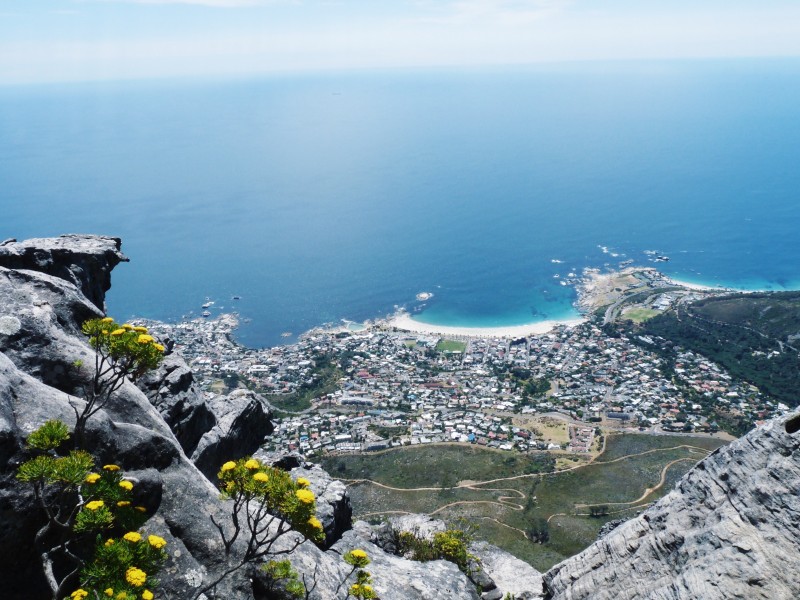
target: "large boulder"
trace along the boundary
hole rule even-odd
[[[225,396],[217,396],[207,401],[207,406],[214,416],[215,424],[199,441],[192,455],[192,459],[200,470],[212,481],[216,481],[216,475],[224,462],[251,454],[257,450],[264,440],[274,429],[271,405],[261,396],[249,390],[238,389]]]
[[[510,593],[517,600],[540,600],[543,596],[543,590],[542,575],[530,565],[496,546],[483,542],[475,542],[470,547],[470,552],[475,555],[479,562],[482,572],[493,582],[500,594],[501,598]]]
[[[137,386],[144,392],[172,430],[187,455],[192,456],[202,437],[216,425],[217,419],[207,403],[203,393],[196,384],[193,373],[183,358],[179,354],[171,353],[165,357],[160,366],[137,381]]]

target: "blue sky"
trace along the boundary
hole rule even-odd
[[[282,71],[443,66],[469,66],[583,60],[783,56],[800,56],[800,0],[0,0],[0,83],[117,79],[174,76],[229,75]]]

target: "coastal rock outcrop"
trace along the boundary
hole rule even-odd
[[[0,266],[17,270],[31,270],[50,275],[72,283],[79,288],[83,295],[100,310],[104,309],[105,294],[111,287],[111,272],[116,265],[129,260],[121,251],[121,238],[92,235],[70,234],[52,238],[38,238],[17,242],[14,238],[0,242]]]
[[[714,452],[683,477],[675,489],[638,517],[625,522],[582,552],[555,566],[544,575],[546,598],[555,600],[602,599],[628,600],[654,598],[662,600],[718,600],[734,598],[788,600],[800,597],[800,579],[797,572],[800,543],[800,432],[789,433],[800,420],[800,412],[790,416],[776,419],[752,431],[744,437]]]

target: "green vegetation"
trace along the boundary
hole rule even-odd
[[[254,458],[243,458],[236,461],[228,461],[221,466],[218,476],[222,498],[231,500],[230,509],[230,526],[219,523],[211,516],[211,520],[219,533],[226,557],[230,557],[234,543],[241,537],[246,549],[234,562],[198,591],[196,598],[215,588],[225,577],[245,566],[274,556],[273,547],[280,539],[294,531],[300,532],[305,538],[318,542],[325,538],[322,524],[316,516],[316,500],[313,492],[308,489],[309,482],[303,478],[293,481],[288,472],[264,465]],[[295,589],[295,580],[276,565],[276,577],[279,573]],[[303,538],[294,538],[288,545],[291,551],[302,543]],[[286,547],[281,547],[280,554],[286,554]],[[240,515],[247,515],[243,523]]]
[[[31,542],[36,546],[53,600],[62,600],[68,593],[71,600],[112,596],[120,600],[154,600],[151,588],[158,584],[155,575],[166,559],[166,540],[156,535],[144,536],[137,531],[148,519],[146,507],[133,505],[133,482],[125,478],[119,466],[110,463],[96,470],[94,457],[86,451],[85,431],[89,419],[104,407],[126,380],[138,377],[160,364],[164,350],[144,328],[117,324],[111,317],[86,321],[81,327],[95,353],[94,369],[82,409],[75,409],[76,426],[73,433],[62,421],[48,420],[27,438],[28,458],[18,468],[16,478],[31,485],[35,499],[44,514],[45,522]],[[72,365],[79,370],[84,366],[80,360]],[[66,450],[70,439],[73,448]]]
[[[469,573],[469,562],[473,558],[466,549],[472,540],[468,533],[460,529],[449,529],[442,532],[436,532],[430,540],[414,532],[402,531],[397,536],[396,545],[398,554],[412,560],[424,562],[435,560],[446,560],[457,565],[463,573]]]
[[[337,478],[350,479],[370,478],[394,487],[436,487],[457,485],[455,479],[484,480],[522,474],[550,472],[554,467],[554,458],[545,452],[531,455],[488,450],[479,447],[460,444],[438,444],[406,447],[375,454],[326,456],[321,461],[323,467]]]
[[[659,350],[668,357],[675,354],[675,345],[697,352],[724,367],[733,376],[757,386],[761,392],[790,406],[799,406],[800,398],[797,393],[797,382],[800,377],[800,337],[800,292],[778,292],[774,293],[740,294],[702,300],[650,319],[637,328],[636,333],[660,337],[670,341],[673,345],[658,344]]]
[[[652,309],[648,309],[639,307],[625,311],[622,315],[622,319],[626,319],[634,322],[635,323],[642,323],[660,314],[660,312]]]
[[[322,354],[315,357],[315,365],[310,380],[301,384],[296,392],[280,395],[270,394],[264,390],[257,390],[263,393],[267,393],[270,401],[277,409],[292,412],[296,412],[308,409],[311,405],[311,400],[335,392],[338,388],[338,382],[344,373],[333,355]],[[342,356],[339,360],[349,362],[350,358]]]
[[[723,440],[711,438],[629,434],[609,436],[604,453],[595,462],[562,472],[550,472],[555,459],[548,452],[532,456],[498,452],[471,446],[432,445],[408,447],[366,456],[357,455],[325,457],[323,466],[339,478],[368,479],[390,487],[364,482],[351,484],[350,491],[356,517],[380,516],[400,512],[431,514],[452,524],[462,519],[481,525],[477,536],[501,547],[542,570],[580,551],[594,541],[601,526],[609,520],[628,517],[666,493],[683,474],[710,451],[724,444]]]
[[[367,429],[386,439],[390,439],[407,434],[408,432],[408,427],[403,426],[395,427],[386,427],[374,425],[369,425]]]
[[[446,353],[463,353],[466,348],[466,343],[461,341],[441,339],[437,344],[435,348],[436,351]]]

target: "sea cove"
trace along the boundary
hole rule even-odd
[[[800,116],[800,62],[793,59],[565,64],[522,68],[361,72],[231,79],[3,87],[0,91],[2,237],[27,237],[100,230],[124,238],[124,251],[136,265],[118,267],[108,302],[113,314],[171,320],[201,313],[206,302],[211,316],[233,310],[243,317],[237,339],[250,346],[274,345],[323,323],[380,318],[402,307],[419,320],[445,327],[504,327],[577,318],[572,280],[587,267],[616,268],[626,261],[657,268],[676,279],[714,286],[775,290],[800,288],[799,203]],[[421,291],[434,293],[427,301],[415,299]]]

